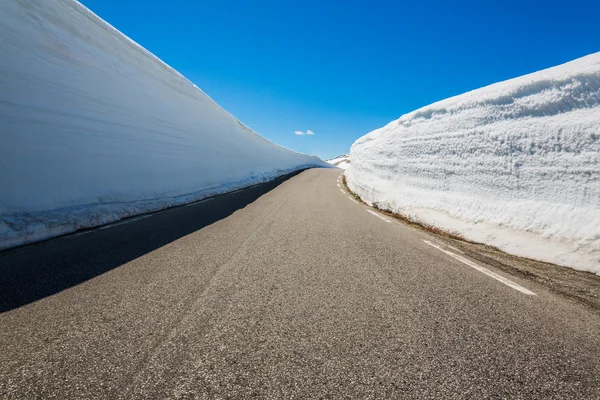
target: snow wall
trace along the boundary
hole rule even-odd
[[[316,157],[300,154],[275,145],[254,132],[220,107],[191,82],[77,2],[69,0],[7,0],[0,3],[0,249],[6,248],[106,223],[137,214],[185,203],[269,180],[286,173],[303,168],[328,165]]]
[[[493,245],[510,253],[600,274],[600,53],[596,53],[562,65],[489,86],[438,102],[402,116],[397,120],[358,139],[351,148],[352,163],[346,173],[349,187],[367,201],[380,207],[404,214],[416,220],[457,232],[468,239]]]

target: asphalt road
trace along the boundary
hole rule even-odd
[[[308,170],[294,177],[114,225],[0,253],[0,399],[276,398],[551,398],[600,399],[600,315],[595,311],[558,295],[538,283],[512,276],[466,257],[437,238],[380,215],[351,199],[338,185],[339,170]]]

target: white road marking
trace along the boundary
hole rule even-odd
[[[355,203],[358,204],[358,201],[357,201],[351,197],[349,195],[348,198],[349,199]]]
[[[127,224],[136,221],[147,218],[152,216],[154,214],[146,214],[148,215],[144,215],[134,218],[132,218],[124,220],[114,223],[104,226],[98,228],[98,230],[101,230],[110,228],[115,226]]]
[[[372,214],[388,223],[390,223],[392,222],[378,213],[368,209],[366,211]]]
[[[462,254],[464,254],[464,252],[459,249],[454,247],[450,245],[447,245],[447,247],[458,252]]]
[[[424,240],[425,243],[445,253],[480,272],[493,278],[518,291],[527,295],[531,295],[535,296],[535,293],[512,281],[485,268],[459,255],[443,249],[441,247],[426,240]]]
[[[338,182],[337,184],[338,188],[341,188],[340,184]]]
[[[87,234],[98,230],[102,230],[110,228],[116,226],[125,224],[139,220],[147,218],[154,214],[147,214],[138,217],[119,221],[103,226],[93,229],[88,229],[84,231],[74,233],[75,236],[79,236]],[[184,207],[187,207],[199,204],[199,203],[211,201],[215,199],[213,198],[209,198],[197,201],[184,205]]]
[[[340,190],[343,194],[347,194],[343,191],[344,190],[340,188]]]
[[[205,199],[193,202],[185,205],[184,207],[187,207],[195,205],[203,202],[207,202],[212,200],[215,198],[207,198],[209,199]]]

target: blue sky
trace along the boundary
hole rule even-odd
[[[327,158],[346,152],[357,138],[421,106],[489,84],[562,63],[600,50],[600,1],[513,1],[435,1],[403,3],[399,1],[187,0],[172,1],[132,0],[81,0],[87,7],[186,76],[228,111],[263,136],[285,147]],[[315,135],[295,135],[295,131],[312,131]]]

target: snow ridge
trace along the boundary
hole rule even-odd
[[[224,110],[190,81],[74,0],[0,1],[0,119],[2,123],[0,154],[0,249],[30,242],[114,221],[122,218],[195,200],[269,180],[297,169],[330,166],[316,157],[294,152],[267,141]]]
[[[511,253],[584,270],[600,273],[600,53],[596,53],[562,65],[479,89],[426,106],[358,139],[351,148],[352,164],[347,173],[349,187],[366,200],[431,224],[460,232],[469,239],[491,244]]]
[[[326,161],[331,164],[337,167],[342,169],[346,169],[349,167],[350,163],[350,155],[348,154],[343,154],[331,159]]]

